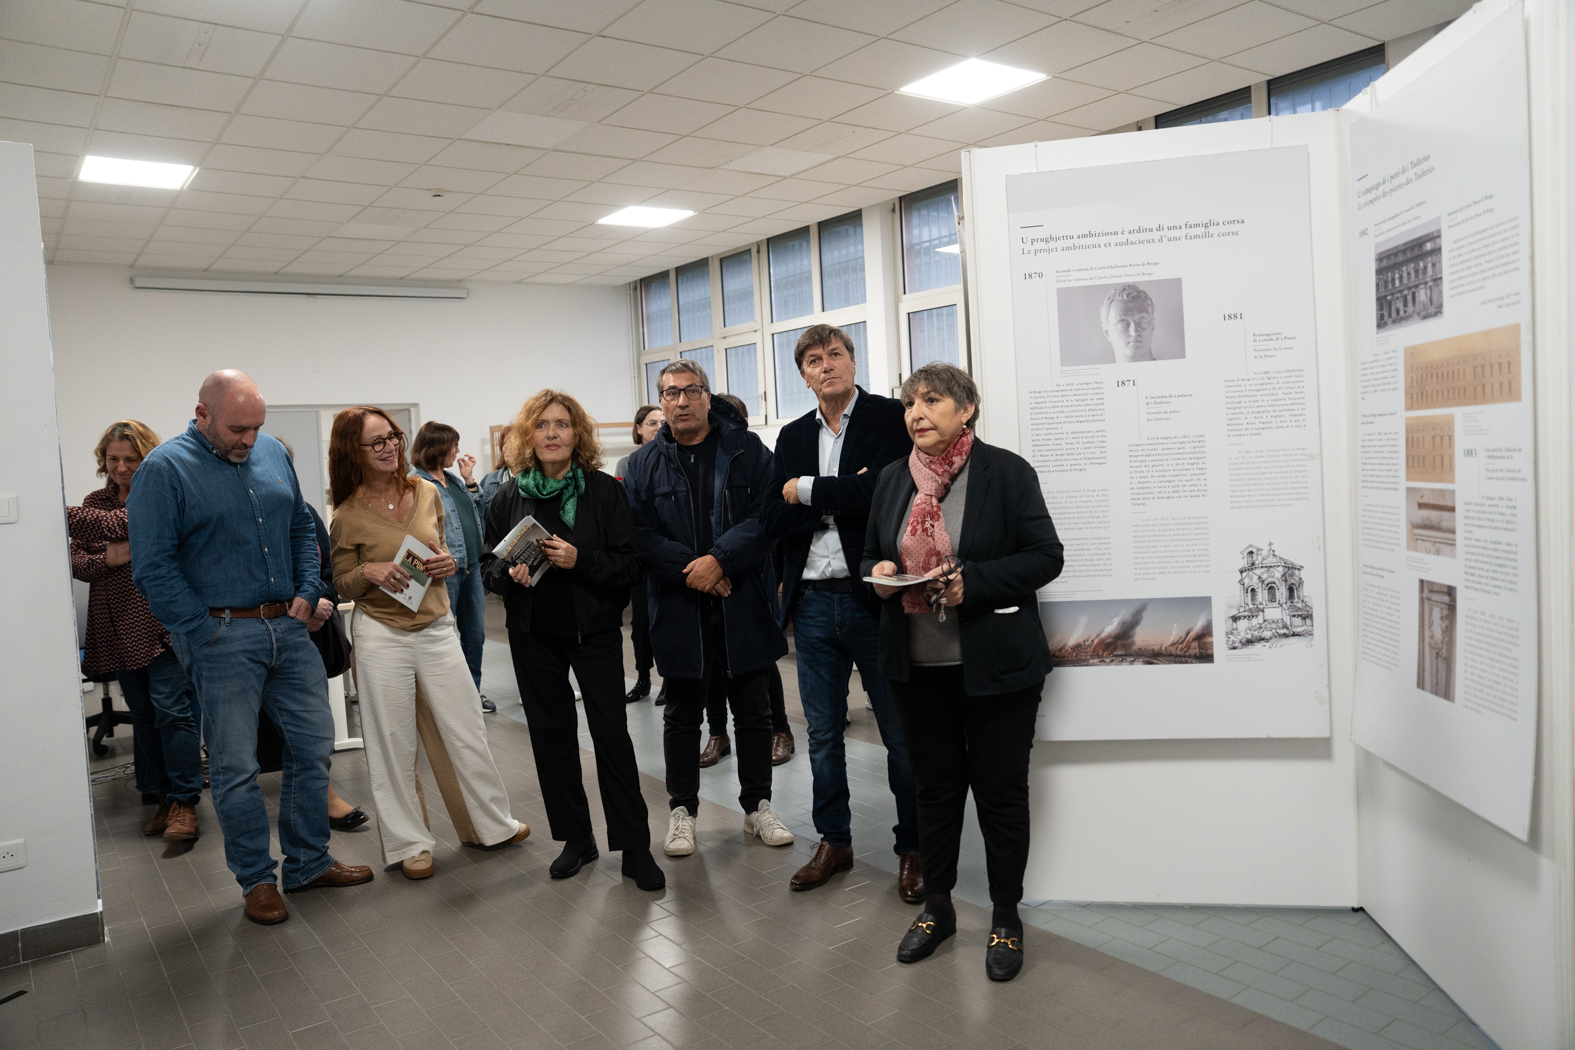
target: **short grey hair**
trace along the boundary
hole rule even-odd
[[[967,372],[952,364],[945,362],[932,362],[917,369],[904,380],[901,387],[901,399],[905,405],[911,402],[922,388],[937,394],[951,398],[959,407],[972,406],[975,410],[966,425],[971,428],[978,420],[980,399],[977,386]]]
[[[690,374],[697,378],[702,389],[706,394],[710,394],[711,390],[706,372],[702,367],[692,360],[682,358],[669,362],[659,373],[657,381],[658,390],[662,389],[662,377],[679,374]]]
[[[1146,291],[1134,284],[1124,284],[1111,289],[1103,301],[1100,313],[1101,325],[1108,323],[1109,314],[1112,307],[1120,302],[1130,302],[1139,303],[1151,316],[1156,313],[1154,301]]]

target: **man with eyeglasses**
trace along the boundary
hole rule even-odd
[[[1101,326],[1118,363],[1153,362],[1152,342],[1156,311],[1152,296],[1135,284],[1125,284],[1114,288],[1106,295],[1101,307]]]
[[[682,358],[667,365],[657,379],[666,422],[655,438],[640,446],[630,457],[624,482],[643,549],[654,606],[650,628],[654,657],[669,694],[664,711],[664,747],[671,816],[664,849],[668,857],[693,854],[699,790],[700,728],[710,682],[723,675],[734,716],[738,776],[745,831],[771,846],[788,846],[795,840],[770,805],[772,725],[768,688],[769,670],[788,648],[777,622],[771,554],[774,540],[761,525],[760,515],[770,484],[771,454],[735,408],[719,399],[713,403],[705,370]]]
[[[277,890],[277,864],[270,851],[269,819],[257,778],[256,748],[259,713],[265,708],[287,742],[278,820],[285,892],[362,884],[374,878],[370,867],[345,865],[330,856],[327,800],[334,731],[323,661],[307,630],[324,590],[315,524],[283,444],[263,432],[267,405],[252,380],[240,371],[222,370],[206,378],[188,431],[152,450],[139,470],[127,502],[134,584],[168,631],[177,657],[192,680],[203,709],[214,803],[224,835],[227,864],[242,889],[247,918],[262,925],[283,922],[289,914]]]

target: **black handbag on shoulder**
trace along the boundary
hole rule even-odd
[[[327,677],[332,678],[344,674],[351,666],[351,644],[345,628],[341,614],[336,606],[322,626],[310,635],[323,660]]]

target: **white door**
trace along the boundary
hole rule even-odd
[[[268,412],[264,429],[291,447],[297,476],[304,498],[327,520],[325,460],[319,409],[273,409]]]

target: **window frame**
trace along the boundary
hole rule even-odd
[[[899,340],[899,382],[913,372],[909,314],[952,305],[956,307],[957,328],[958,366],[972,375],[971,349],[968,338],[966,313],[963,303],[965,278],[959,265],[960,281],[956,284],[919,292],[908,292],[906,258],[908,250],[903,211],[904,203],[913,198],[932,194],[949,184],[957,195],[957,215],[961,215],[960,179],[952,179],[899,197],[895,203],[896,213],[893,225],[896,242],[895,267],[897,336]],[[959,236],[958,243],[960,253],[962,241]]]

